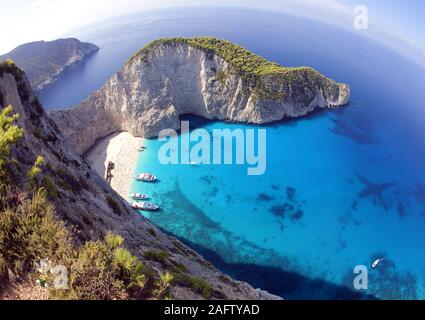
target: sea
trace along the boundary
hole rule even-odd
[[[77,104],[103,85],[134,53],[154,39],[165,37],[214,36],[232,41],[259,55],[285,66],[310,66],[327,76],[350,85],[352,94],[349,105],[336,109],[323,110],[303,118],[260,126],[205,120],[191,116],[185,116],[192,128],[202,128],[211,132],[215,129],[267,129],[266,173],[256,176],[247,175],[248,165],[163,165],[158,158],[158,152],[165,142],[154,139],[147,140],[133,173],[149,172],[159,176],[159,182],[151,184],[133,180],[131,191],[149,194],[150,201],[162,207],[157,213],[141,213],[164,231],[176,237],[199,252],[225,273],[287,299],[425,299],[425,293],[425,105],[423,97],[425,70],[394,50],[369,39],[359,31],[344,29],[324,23],[280,13],[250,9],[213,7],[168,9],[138,13],[108,20],[67,34],[97,44],[102,50],[66,70],[57,81],[38,94],[45,109],[69,108]],[[375,268],[370,267],[377,258],[386,258]]]

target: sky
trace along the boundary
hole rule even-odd
[[[276,0],[169,0],[1,0],[0,21],[0,53],[6,53],[20,44],[38,40],[53,40],[81,27],[112,17],[136,12],[169,7],[184,6],[239,6],[272,10],[308,17],[354,30],[353,23],[354,15],[353,10],[355,6],[364,5],[368,11],[369,29],[357,32],[362,32],[366,35],[392,47],[416,60],[425,63],[425,1],[420,0]]]

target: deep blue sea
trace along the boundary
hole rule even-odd
[[[423,97],[425,71],[407,59],[359,34],[309,20],[270,12],[235,9],[208,8],[155,11],[115,19],[70,34],[100,46],[101,50],[83,62],[68,69],[57,82],[39,94],[46,109],[73,106],[97,89],[136,51],[152,40],[162,37],[210,35],[233,41],[260,55],[286,66],[310,66],[338,81],[348,83],[352,90],[351,104],[340,109],[319,112],[306,118],[264,126],[267,130],[267,172],[261,176],[248,176],[244,165],[213,166],[161,165],[157,158],[157,152],[162,143],[154,139],[146,142],[147,151],[141,154],[135,173],[150,172],[159,176],[161,182],[153,184],[134,182],[131,190],[149,194],[153,202],[161,206],[161,212],[145,216],[155,224],[195,248],[218,267],[232,276],[289,299],[379,298],[388,299],[425,299],[425,105]],[[353,267],[364,264],[369,268],[368,290],[356,291],[353,287]],[[217,128],[259,128],[246,125],[204,121],[192,117],[192,125],[210,130]],[[374,258],[387,257],[376,270],[369,267]]]

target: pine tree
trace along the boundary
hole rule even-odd
[[[20,116],[17,114],[11,114],[13,110],[12,106],[8,106],[1,111],[0,116],[0,172],[4,174],[5,166],[9,163],[10,151],[11,145],[16,144],[22,138],[23,134],[23,130],[14,123]]]

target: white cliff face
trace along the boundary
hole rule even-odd
[[[65,135],[81,154],[87,151],[98,139],[116,131],[128,131],[135,136],[146,137],[155,137],[163,129],[168,128],[179,129],[179,116],[183,114],[193,114],[209,119],[227,120],[261,124],[280,120],[287,117],[297,117],[305,115],[317,109],[342,105],[348,102],[350,89],[347,85],[336,83],[323,77],[325,85],[315,84],[303,84],[304,88],[280,87],[280,83],[272,78],[262,80],[265,87],[285,93],[285,97],[277,99],[261,98],[256,89],[235,72],[233,66],[214,53],[204,51],[185,43],[163,44],[152,47],[147,53],[133,58],[99,90],[78,106],[69,110],[52,111],[50,114]]]

